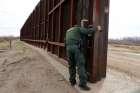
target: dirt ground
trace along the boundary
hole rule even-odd
[[[13,46],[11,50],[0,50],[0,93],[77,93],[77,91],[73,88],[65,81],[64,77],[59,74],[52,66],[52,65],[45,61],[44,60],[39,54],[33,51],[31,50],[33,49],[28,48],[20,42],[19,41],[13,43]]]
[[[25,45],[22,42],[18,41],[12,43],[12,49],[4,49],[4,45],[5,46],[9,45],[6,43],[0,43],[0,47],[3,49],[0,49],[0,93],[79,93],[75,90],[76,89],[71,87],[67,81],[65,80],[63,76],[59,74],[53,66],[48,62],[38,53]],[[139,90],[140,83],[139,81],[140,75],[140,50],[140,46],[115,45],[109,44],[108,55],[108,64],[107,77],[104,82],[103,85],[99,82],[94,86],[93,84],[93,91],[98,91],[98,93],[122,93],[122,90],[134,89],[134,91],[136,86]],[[105,90],[108,91],[112,91],[116,89],[120,89],[120,92],[105,92]],[[134,93],[139,93],[140,89],[138,92],[131,92]],[[102,85],[102,90],[100,86]],[[99,92],[99,89],[100,89],[101,92]],[[119,81],[119,86],[118,84]],[[108,87],[111,86],[110,88]],[[123,92],[126,93],[128,92]]]
[[[140,46],[130,45],[125,45],[113,44],[109,44],[108,53],[108,67],[111,68],[112,68],[120,72],[124,72],[131,76],[134,76],[140,78]]]
[[[102,81],[95,83],[97,84],[92,83],[88,83],[88,85],[91,89],[91,91],[86,92],[79,89],[78,84],[74,87],[81,93],[140,93],[140,79],[135,77],[134,75],[127,73],[122,69],[123,70],[120,70],[116,68],[114,70],[114,67],[117,66],[119,65],[114,65],[112,64],[113,67],[109,66],[111,67],[108,66],[107,70],[107,74],[106,78],[101,80]],[[27,46],[31,48],[35,51],[41,55],[47,60],[49,60],[48,62],[54,67],[55,67],[60,74],[61,72],[61,76],[62,74],[67,81],[69,77],[68,71],[68,68],[61,64],[60,60],[54,60],[59,58],[54,58],[53,55],[50,55],[45,51],[39,48],[37,48],[33,46],[26,44]],[[108,65],[111,65],[110,62],[108,62]],[[120,66],[120,68],[123,68],[123,66]],[[119,60],[121,59],[117,59],[115,60]],[[78,79],[77,77],[77,81],[79,81]],[[120,63],[122,62],[117,62]],[[111,60],[107,60],[109,61]],[[115,62],[114,60],[113,62]],[[123,65],[125,65],[124,63]]]

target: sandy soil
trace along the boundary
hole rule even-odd
[[[77,93],[77,91],[69,85],[69,83],[65,81],[64,77],[58,73],[52,65],[48,62],[38,53],[30,48],[26,46],[22,43],[18,41],[17,42],[13,42],[13,46],[11,50],[9,49],[6,50],[0,49],[0,93]],[[136,90],[135,87],[139,89],[139,85],[140,83],[138,78],[140,78],[140,53],[139,51],[140,47],[138,46],[129,46],[109,45],[108,56],[108,71],[107,73],[109,74],[103,84],[104,84],[103,91],[101,90],[99,86],[103,85],[97,83],[93,88],[94,91],[100,91],[98,90],[100,89],[101,92],[96,92],[99,93],[121,93],[122,89],[129,91],[128,89],[132,89]],[[112,91],[116,89],[120,89],[120,92],[105,92],[105,90],[108,91]],[[131,92],[134,93],[140,93],[138,92]],[[112,87],[109,88],[110,84]],[[126,93],[130,93],[128,92],[123,92]],[[119,81],[119,86],[118,84]],[[97,90],[96,89],[97,86]]]
[[[140,46],[136,46],[120,45],[109,45],[108,54],[108,67],[109,67],[121,72],[124,72],[131,76],[135,76],[139,78],[140,78]]]
[[[77,91],[73,88],[65,81],[64,77],[59,74],[52,66],[52,65],[45,61],[44,60],[39,54],[33,51],[31,50],[33,49],[28,48],[25,46],[20,42],[14,42],[12,49],[13,50],[7,50],[0,52],[0,93],[77,93]]]
[[[129,73],[124,73],[123,69],[122,71],[118,69],[115,69],[111,67],[108,67],[107,72],[107,76],[106,78],[101,80],[102,81],[95,83],[97,84],[89,83],[88,84],[88,85],[91,89],[91,91],[84,91],[80,90],[78,86],[77,87],[78,83],[75,87],[80,93],[140,93],[140,79],[135,77],[134,75],[130,75]],[[58,59],[58,57],[52,57],[54,56],[47,53],[47,52],[39,48],[37,48],[33,46],[26,44],[25,45],[31,48],[35,51],[41,55],[47,60],[49,60],[48,62],[54,67],[55,67],[56,70],[57,68],[57,72],[58,70],[60,74],[61,72],[61,76],[62,74],[67,81],[69,77],[68,71],[68,68],[65,66],[61,64],[63,60]],[[79,81],[78,79],[77,77],[77,81]]]

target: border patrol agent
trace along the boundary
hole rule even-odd
[[[86,36],[93,33],[97,30],[98,30],[98,28],[100,29],[100,27],[98,27],[97,28],[92,26],[93,27],[89,28],[84,27],[84,23],[86,23],[89,21],[84,19],[81,22],[81,27],[75,26],[67,30],[65,38],[65,46],[67,54],[69,65],[69,72],[70,76],[69,80],[72,86],[74,86],[76,83],[76,65],[78,68],[78,72],[80,81],[79,86],[82,90],[90,90],[90,89],[87,85],[87,73],[85,68],[86,62],[84,52],[83,53],[84,47],[83,47],[84,45]]]

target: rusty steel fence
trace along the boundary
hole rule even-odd
[[[88,38],[87,46],[88,44],[88,46],[86,54],[87,62],[87,70],[89,73],[89,80],[94,83],[95,82],[100,81],[101,79],[106,77],[107,57],[107,53],[108,33],[109,11],[109,0],[40,0],[40,1],[35,8],[31,14],[28,18],[25,23],[21,29],[21,34],[20,38],[21,40],[38,47],[46,49],[49,52],[57,56],[66,60],[66,55],[64,45],[64,39],[66,30],[73,26],[74,25],[80,25],[81,18],[82,19],[88,19],[90,25],[101,25],[103,30],[104,31],[96,31],[93,36]]]

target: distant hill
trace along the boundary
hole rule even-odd
[[[134,45],[140,45],[140,37],[126,37],[122,39],[109,39],[109,43],[112,44],[121,44]]]

